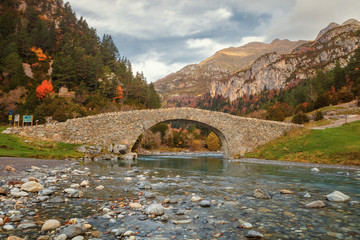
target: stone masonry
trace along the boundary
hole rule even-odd
[[[242,154],[251,150],[258,146],[266,143],[282,135],[297,125],[287,123],[240,117],[224,113],[191,108],[163,108],[165,109],[142,110],[106,113],[86,117],[67,120],[66,122],[28,127],[15,127],[9,128],[3,133],[11,133],[32,138],[59,142],[96,144],[106,146],[113,144],[126,144],[130,150],[141,134],[153,126],[159,123],[171,120],[179,120],[188,121],[204,125],[216,133],[222,142],[224,155],[225,157],[232,158],[237,154]]]

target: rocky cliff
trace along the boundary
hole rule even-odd
[[[224,81],[214,80],[211,82],[210,91],[211,96],[221,95],[232,101],[246,94],[248,95],[256,93],[265,89],[280,89],[285,87],[294,82],[298,82],[313,76],[320,69],[329,70],[334,68],[337,60],[342,65],[346,65],[353,52],[360,44],[360,23],[356,20],[351,19],[340,25],[332,23],[318,34],[316,40],[308,42],[296,48],[289,54],[283,54],[276,52],[265,54],[255,60],[247,69],[241,70],[233,74]]]
[[[281,40],[277,39],[268,44],[259,42],[254,42],[238,47],[230,47],[217,52],[214,55],[198,64],[194,64],[186,66],[182,69],[175,73],[173,73],[155,82],[155,89],[162,95],[164,99],[182,94],[186,94],[195,96],[209,91],[210,83],[213,81],[223,81],[229,78],[231,74],[242,69],[246,68],[256,60],[257,58],[266,53],[275,52],[282,54],[290,53],[295,48],[306,42],[304,41],[298,41],[294,42],[287,40]]]

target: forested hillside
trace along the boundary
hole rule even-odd
[[[95,29],[89,27],[85,19],[77,18],[69,3],[64,4],[62,0],[9,0],[0,2],[0,121],[6,122],[9,109],[19,114],[31,114],[41,122],[45,121],[45,117],[50,116],[55,120],[62,121],[72,118],[110,111],[144,108],[160,108],[160,99],[154,88],[153,84],[147,84],[145,77],[140,73],[133,73],[130,61],[120,54],[111,36],[106,34],[100,38],[97,34]]]

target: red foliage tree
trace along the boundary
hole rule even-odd
[[[49,95],[50,93],[54,92],[53,87],[50,81],[46,80],[44,80],[41,85],[39,85],[36,89],[36,96],[40,99],[42,99]]]
[[[124,92],[121,86],[122,85],[118,85],[116,89],[115,97],[113,98],[114,102],[116,99],[123,99]]]

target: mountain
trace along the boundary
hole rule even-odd
[[[204,60],[198,64],[192,64],[186,66],[177,72],[169,75],[155,82],[155,87],[165,100],[166,99],[183,94],[185,94],[196,96],[210,90],[210,82],[226,80],[233,72],[246,68],[251,64],[259,57],[264,54],[272,52],[277,52],[281,54],[289,53],[295,48],[306,42],[304,41],[293,41],[277,39],[268,44],[260,42],[254,42],[238,47],[232,47],[221,50],[217,52],[212,56]]]
[[[310,77],[314,76],[318,70],[330,70],[334,68],[337,61],[339,61],[341,66],[345,66],[348,62],[353,52],[358,48],[360,41],[360,21],[351,19],[340,25],[333,23],[320,32],[316,40],[307,42],[296,48],[289,54],[281,54],[277,52],[268,53],[260,57],[246,69],[241,70],[233,74],[226,79],[211,81],[210,92],[211,96],[220,95],[232,101],[245,95],[250,95],[255,94],[265,89],[269,90],[274,89],[283,89],[290,85],[294,85]]]

